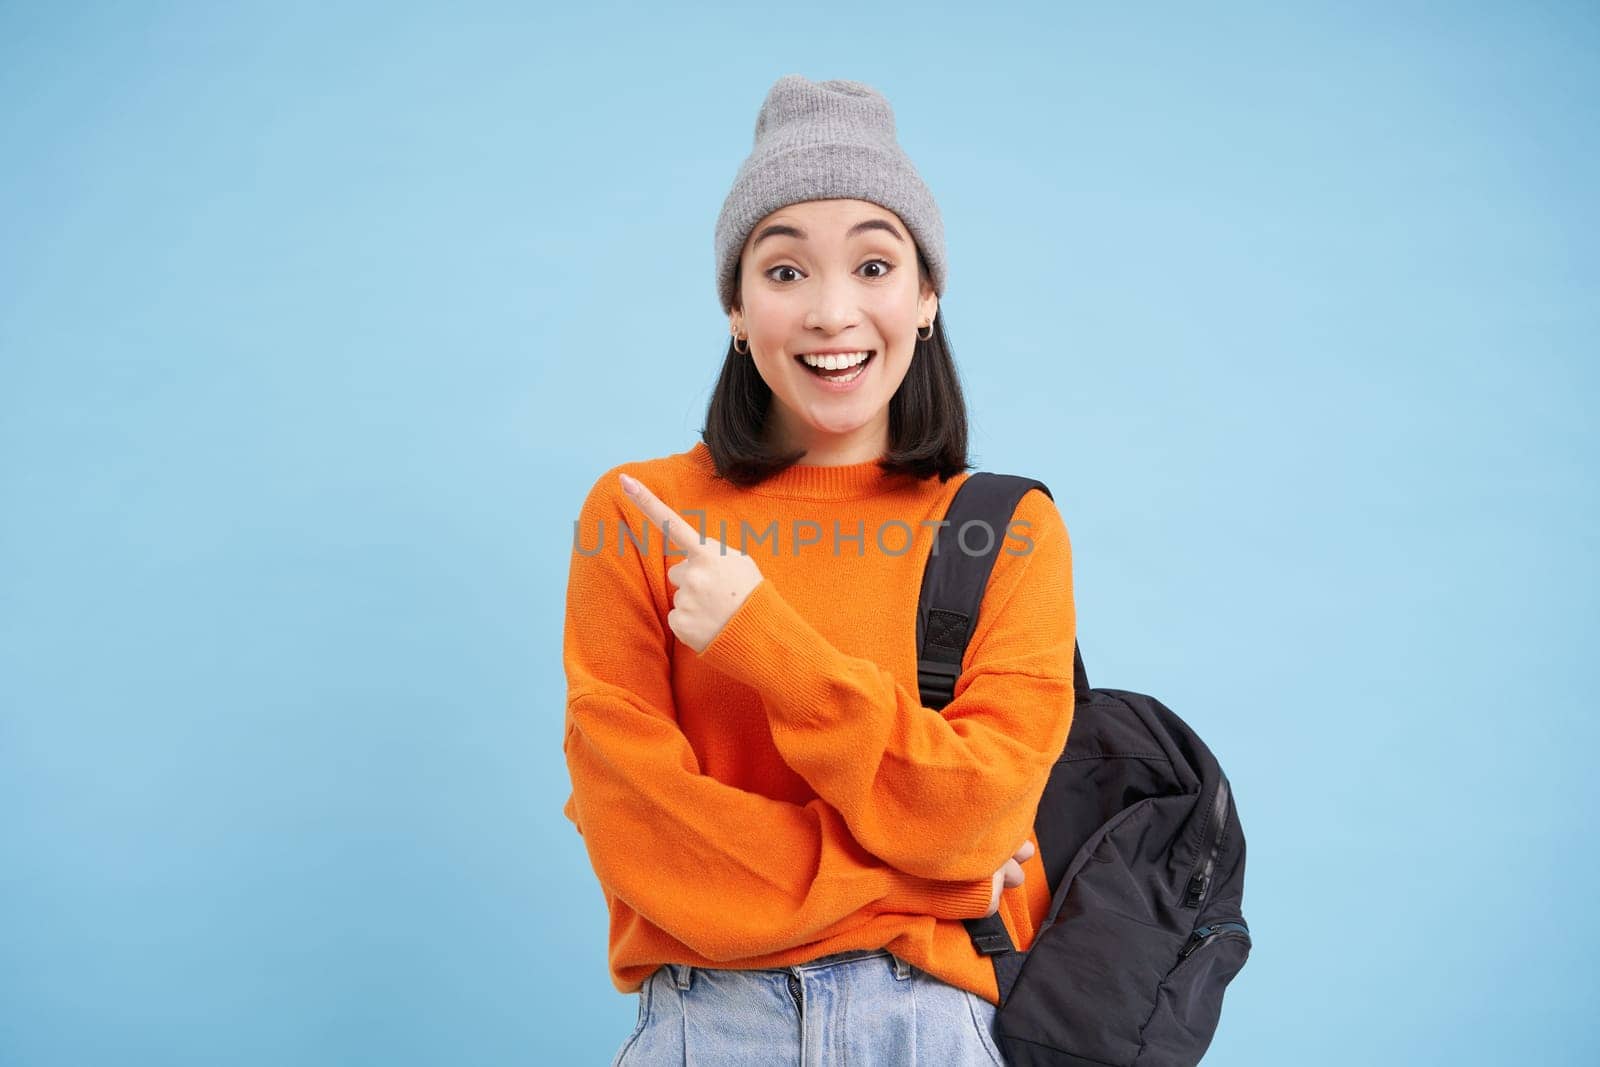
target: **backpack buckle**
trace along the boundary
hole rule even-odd
[[[937,701],[936,708],[941,708],[952,700],[955,682],[961,673],[960,665],[943,661],[919,659],[917,664],[919,688],[925,699],[932,697]]]
[[[1009,932],[998,912],[981,918],[962,920],[971,941],[979,953],[985,957],[996,956],[1017,951]]]
[[[1002,930],[997,933],[976,935],[971,937],[972,942],[981,955],[989,956],[1004,952],[1014,951],[1014,946],[1007,932]]]

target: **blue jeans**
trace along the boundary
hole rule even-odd
[[[927,1067],[1006,1067],[994,1035],[995,1006],[983,998],[931,976],[881,949],[841,952],[781,969],[752,970],[712,969],[672,963],[658,968],[640,988],[638,1023],[613,1060],[612,1067],[775,1065],[923,1065]]]

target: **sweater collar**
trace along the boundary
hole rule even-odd
[[[743,491],[763,496],[791,499],[818,500],[850,500],[879,495],[914,481],[909,475],[883,472],[877,459],[853,464],[829,466],[797,463]],[[717,478],[716,465],[707,445],[702,440],[683,454],[696,469],[708,477]]]

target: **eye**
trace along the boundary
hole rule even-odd
[[[889,261],[881,258],[876,258],[863,264],[861,270],[876,264],[879,268],[878,272],[870,275],[870,279],[880,279],[885,277],[895,269],[895,265]],[[788,271],[798,275],[798,269],[788,265],[778,265],[763,272],[764,276],[773,281],[781,283],[792,279],[773,276],[779,271]]]

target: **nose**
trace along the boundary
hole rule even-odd
[[[858,309],[855,303],[850,279],[830,275],[819,280],[818,284],[812,287],[813,299],[805,321],[806,328],[815,329],[830,335],[839,333],[855,324]]]

